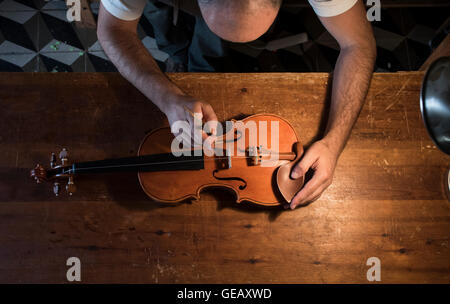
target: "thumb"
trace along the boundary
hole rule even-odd
[[[302,176],[304,176],[317,159],[317,155],[313,154],[315,153],[311,153],[310,149],[308,149],[300,161],[296,166],[294,166],[291,172],[291,178],[296,179],[297,179]]]
[[[211,105],[207,104],[202,104],[202,111],[204,116],[203,116],[206,122],[205,127],[207,132],[213,135],[217,134],[218,123],[218,119]]]
[[[217,121],[218,119],[214,111],[214,110],[210,104],[202,104],[202,111],[204,115],[205,120],[208,121]]]

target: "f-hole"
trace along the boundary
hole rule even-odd
[[[239,185],[238,189],[243,190],[247,187],[247,182],[243,179],[239,177],[220,177],[216,176],[216,173],[220,172],[217,169],[213,171],[213,177],[217,179],[218,180],[232,180],[239,181],[243,183],[243,185]]]

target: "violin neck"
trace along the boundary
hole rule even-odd
[[[75,163],[70,167],[68,167],[68,172],[64,173],[76,174],[97,173],[122,172],[147,172],[164,171],[187,170],[200,170],[204,168],[204,162],[203,155],[199,156],[181,156],[177,157],[170,153],[163,154],[158,154],[121,158]]]

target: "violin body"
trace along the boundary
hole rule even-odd
[[[270,166],[253,165],[249,159],[244,157],[232,157],[232,163],[230,168],[214,158],[204,155],[204,169],[198,170],[165,171],[151,172],[139,172],[138,176],[141,185],[146,194],[153,199],[160,202],[174,203],[189,199],[199,199],[201,190],[211,187],[220,187],[229,189],[235,193],[237,202],[247,201],[266,206],[276,206],[285,202],[277,184],[277,168],[288,161],[282,160]],[[269,114],[258,114],[244,118],[242,122],[254,121],[258,127],[258,141],[256,145],[259,146],[260,121],[267,122],[267,136],[271,139],[271,131],[270,126],[272,121],[277,121],[279,128],[279,144],[278,151],[293,152],[295,145],[299,140],[293,127],[285,120],[278,116]],[[170,128],[160,128],[148,134],[139,148],[138,155],[143,155],[163,153],[170,153],[172,141],[174,137],[170,132]],[[242,136],[235,141],[233,155],[239,155],[237,150],[242,144],[238,141],[245,141],[245,150],[251,149],[249,136]],[[303,151],[301,149],[295,157],[292,161],[298,160]],[[303,185],[303,180],[296,183]],[[271,146],[266,147],[269,151]]]
[[[201,190],[212,187],[228,188],[235,194],[237,202],[247,201],[266,206],[276,206],[290,201],[303,185],[303,178],[294,180],[290,178],[290,172],[302,155],[303,149],[293,128],[288,122],[279,116],[268,114],[257,114],[238,121],[233,121],[229,130],[222,135],[213,137],[213,143],[209,146],[214,153],[205,153],[207,147],[201,144],[193,149],[182,140],[176,139],[169,128],[159,128],[149,133],[144,139],[139,147],[137,156],[120,158],[81,162],[69,164],[67,150],[63,149],[59,155],[60,164],[57,163],[55,153],[51,157],[49,170],[39,164],[29,173],[37,182],[52,181],[54,195],[59,195],[62,182],[66,182],[65,188],[71,196],[76,190],[74,182],[75,176],[93,173],[104,173],[130,171],[137,172],[141,187],[149,197],[156,201],[168,203],[174,203],[189,199],[199,199]],[[181,144],[182,151],[188,154],[176,155],[173,144]]]

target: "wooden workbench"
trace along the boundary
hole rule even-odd
[[[49,184],[38,185],[28,178],[29,170],[38,162],[48,164],[49,154],[67,146],[72,160],[80,161],[134,155],[143,136],[152,129],[166,123],[163,115],[135,89],[117,74],[35,73],[0,73],[0,282],[66,282],[66,260],[73,256],[81,259],[82,283],[130,282],[139,283],[366,283],[367,258],[378,257],[381,261],[381,282],[426,283],[436,282],[450,283],[450,204],[446,198],[443,182],[450,160],[433,145],[422,123],[419,108],[419,93],[423,73],[375,74],[366,103],[336,170],[333,184],[317,202],[294,211],[261,208],[246,204],[235,205],[233,196],[226,191],[213,190],[203,193],[201,201],[169,207],[152,202],[141,190],[134,174],[91,176],[75,180],[79,191],[72,197],[62,196],[55,198]],[[212,104],[219,118],[225,120],[238,116],[264,112],[281,115],[292,123],[304,144],[308,144],[322,132],[326,119],[328,74],[172,74],[171,78],[187,92]]]

